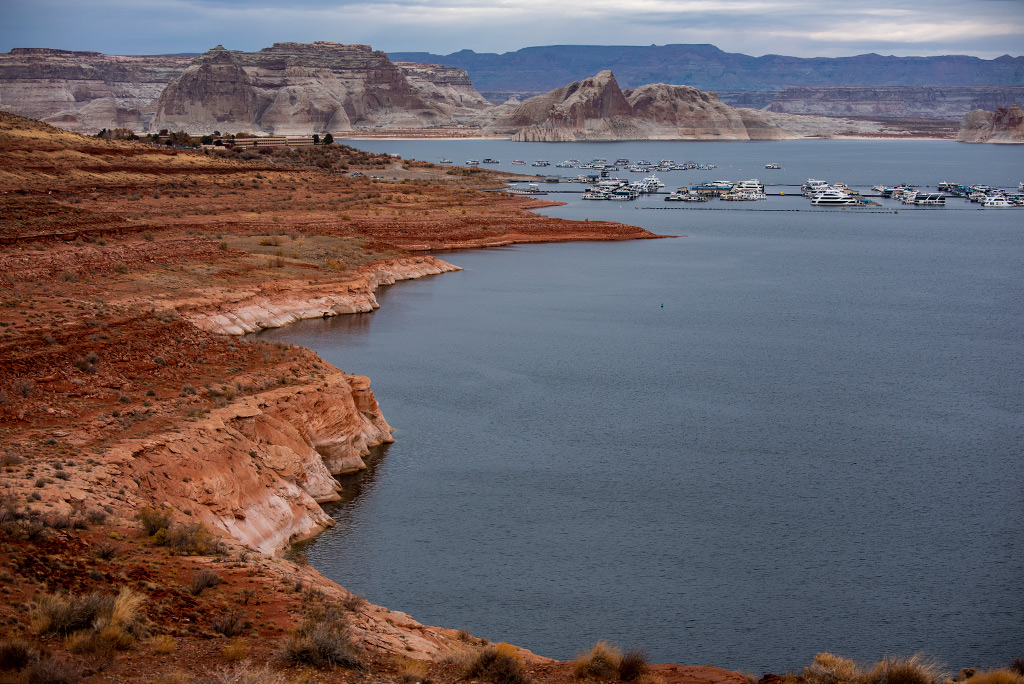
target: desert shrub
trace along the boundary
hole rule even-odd
[[[1010,669],[997,669],[987,671],[979,672],[970,677],[970,684],[1024,684],[1024,675],[1016,672]]]
[[[803,676],[808,684],[855,684],[860,681],[863,676],[861,669],[855,662],[827,652],[823,652],[816,655],[812,664],[804,669]]]
[[[233,637],[241,635],[247,632],[252,626],[245,613],[236,610],[232,608],[220,616],[212,620],[211,627],[218,633],[227,637]]]
[[[212,684],[287,684],[289,680],[284,674],[275,671],[266,665],[256,665],[248,661],[244,661],[230,666],[221,666],[208,673],[208,681]]]
[[[617,678],[622,655],[619,649],[606,641],[602,640],[595,644],[590,652],[577,657],[573,662],[573,670],[576,678]]]
[[[75,597],[62,593],[41,595],[37,600],[33,615],[33,628],[37,633],[70,635],[79,632],[68,645],[71,651],[101,656],[105,650],[124,650],[132,646],[142,627],[142,618],[140,610],[145,598],[126,587],[116,597],[95,592],[81,597]]]
[[[95,592],[79,597],[59,592],[55,594],[43,594],[38,597],[32,616],[33,630],[40,634],[59,634],[66,635],[78,630],[89,628],[96,619],[104,614],[109,615],[113,610],[114,597]]]
[[[165,546],[175,553],[185,555],[216,555],[222,553],[223,549],[221,544],[204,524],[199,522],[176,524],[158,531],[153,537],[153,542],[158,545]]]
[[[203,568],[193,574],[191,582],[189,586],[189,591],[195,596],[200,595],[205,589],[217,586],[222,580],[219,574],[214,571],[207,568]]]
[[[172,519],[172,509],[164,507],[160,508],[146,506],[139,510],[137,516],[142,525],[147,536],[153,536],[162,530],[166,530],[171,525]]]
[[[112,640],[93,630],[83,630],[73,634],[67,639],[66,646],[69,652],[84,657],[94,670],[102,670],[112,664],[116,656],[116,650],[124,650],[130,647],[133,641],[123,641],[119,639]]]
[[[0,670],[17,670],[23,668],[38,656],[38,651],[28,641],[15,637],[0,640]]]
[[[640,678],[646,673],[647,667],[647,659],[645,651],[641,649],[631,649],[624,654],[619,663],[618,671],[619,679],[624,682],[632,682]]]
[[[305,618],[301,624],[287,637],[277,654],[278,659],[290,663],[311,665],[318,668],[328,668],[339,666],[349,669],[362,669],[363,663],[349,643],[349,630],[347,622],[340,611],[332,607],[318,609]]]
[[[497,646],[484,649],[471,663],[462,676],[466,679],[481,679],[498,684],[527,684],[531,681],[515,648],[507,644],[498,644]]]
[[[919,653],[909,657],[885,657],[880,661],[867,673],[862,681],[866,684],[933,684],[947,677],[937,662]]]
[[[101,524],[105,522],[108,516],[107,512],[100,508],[90,508],[85,515],[87,521],[96,524]]]
[[[68,660],[58,659],[51,656],[47,656],[37,660],[25,670],[24,676],[27,684],[73,684],[81,680],[82,673],[78,665]]]
[[[342,600],[341,605],[342,608],[350,612],[355,612],[361,609],[368,604],[368,601],[362,596],[352,593],[350,593]]]

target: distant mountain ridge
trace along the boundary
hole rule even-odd
[[[545,92],[588,77],[602,70],[612,70],[623,89],[651,83],[689,85],[704,90],[774,90],[789,86],[1024,86],[1024,56],[1014,57],[1007,55],[990,60],[961,55],[926,57],[901,57],[872,54],[834,58],[806,58],[772,55],[757,57],[724,51],[710,44],[671,44],[662,46],[608,46],[562,45],[532,47],[500,54],[464,50],[447,55],[439,55],[423,52],[388,52],[394,61],[424,62],[460,68],[468,73],[476,89],[487,97],[489,93]]]

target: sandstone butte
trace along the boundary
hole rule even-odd
[[[333,524],[318,504],[339,498],[336,474],[360,470],[370,450],[393,439],[367,379],[335,368],[305,348],[249,340],[239,334],[300,319],[374,310],[378,286],[454,270],[429,250],[548,241],[645,239],[658,236],[629,225],[549,219],[527,211],[545,203],[484,190],[499,187],[494,174],[476,170],[455,170],[339,147],[268,154],[247,160],[81,136],[0,112],[0,457],[5,486],[0,494],[0,614],[7,636],[0,640],[0,681],[23,681],[31,668],[62,668],[91,682],[290,681],[456,682],[489,643],[460,629],[422,625],[406,614],[371,604],[318,574],[291,545]],[[302,635],[300,624],[343,615],[345,642],[363,665],[358,671],[280,661],[278,648]],[[55,596],[126,592],[137,601],[128,622],[91,623],[67,638],[43,606]],[[740,674],[708,666],[650,665],[645,681],[696,684],[744,684]],[[555,661],[514,647],[502,647],[534,682],[573,681],[573,663]],[[325,172],[325,163],[379,172],[388,182]],[[219,584],[193,590],[201,570],[215,571]],[[151,537],[139,521],[169,516]]]

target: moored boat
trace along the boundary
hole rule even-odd
[[[986,198],[980,205],[984,208],[1010,208],[1016,206],[1009,202],[1006,198],[1001,195],[994,195]]]
[[[858,204],[858,200],[850,195],[846,193],[836,190],[826,190],[811,197],[811,206],[854,206]]]

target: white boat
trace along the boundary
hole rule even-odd
[[[945,206],[945,195],[938,192],[933,193],[927,192],[919,192],[914,195],[913,204],[917,206]]]
[[[733,185],[731,189],[734,192],[745,192],[764,193],[764,185],[757,179],[749,179],[751,180],[741,181]]]
[[[769,163],[765,165],[765,169],[781,169],[781,166],[777,163]]]
[[[525,160],[520,160],[516,159],[511,162],[512,164],[519,165],[524,165],[526,164]]]
[[[980,205],[984,208],[1010,208],[1015,206],[1004,197],[1000,195],[987,197]]]
[[[858,204],[858,200],[850,195],[836,190],[828,190],[812,196],[811,201],[811,206],[853,206]]]
[[[534,162],[533,162],[532,166],[537,167],[543,167],[550,166],[550,162],[546,160],[538,160]]]
[[[665,199],[665,201],[697,202],[706,202],[709,200],[705,196],[692,192],[683,192],[670,193]]]
[[[500,160],[489,158],[484,158],[481,163],[486,164],[499,164]]]
[[[477,160],[470,159],[465,162],[465,165],[470,166],[475,166],[479,164],[480,162],[481,161]]]
[[[820,194],[829,188],[829,184],[825,181],[813,179],[808,179],[801,187],[802,194],[806,197],[811,197],[816,194]]]
[[[445,158],[441,159],[439,163],[442,164],[453,164],[453,161],[449,159]]]
[[[582,200],[608,200],[609,196],[607,192],[602,191],[595,189],[589,189],[584,191],[582,195]]]

